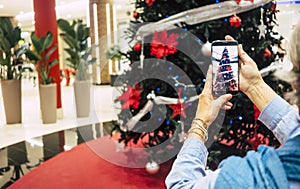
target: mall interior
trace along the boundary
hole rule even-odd
[[[130,48],[140,52],[133,60],[143,59],[145,64],[143,50],[147,50],[146,46],[139,47],[128,40],[128,34],[137,20],[142,20],[143,11],[149,10],[149,15],[160,9],[164,15],[163,7],[154,8],[160,0],[48,0],[0,0],[0,29],[0,37],[5,39],[4,24],[4,19],[8,18],[13,28],[20,28],[20,40],[10,48],[16,50],[15,45],[24,49],[24,53],[19,56],[22,60],[23,65],[12,69],[22,75],[22,79],[12,79],[18,81],[20,93],[13,91],[11,95],[4,91],[5,82],[9,75],[4,59],[8,56],[5,51],[3,39],[0,43],[1,62],[0,67],[0,188],[100,188],[165,188],[164,181],[172,165],[172,157],[157,163],[149,159],[149,155],[142,142],[136,142],[129,141],[126,145],[118,140],[120,133],[114,130],[116,124],[122,125],[124,120],[120,120],[120,112],[124,111],[125,106],[135,107],[137,101],[132,102],[130,98],[143,98],[136,94],[143,95],[136,89],[129,89],[123,81],[121,76],[131,70],[130,66],[135,64],[125,59],[136,55],[128,54],[124,57],[122,53],[108,58],[109,50],[115,50],[111,47],[118,47],[117,52],[125,52]],[[300,1],[277,0],[275,8],[276,23],[273,29],[280,33],[283,40],[288,42],[289,36],[294,26],[300,19]],[[67,49],[78,48],[70,45],[68,29],[58,24],[60,19],[70,24],[80,20],[81,26],[89,29],[87,38],[79,46],[86,46],[90,51],[86,60],[89,64],[82,64],[84,56],[81,51],[78,68],[70,66],[70,53]],[[49,57],[57,60],[56,64],[43,68],[42,61],[28,61],[26,49],[33,48],[38,49],[32,38],[32,32],[38,37],[45,36],[50,30],[53,41],[52,45],[54,53]],[[48,69],[47,76],[51,77],[50,82],[55,87],[51,92],[49,87],[43,96],[41,84],[44,80],[41,69]],[[145,22],[141,24],[149,28],[161,26],[163,28],[167,22],[178,27],[178,21],[174,22],[168,14],[164,21],[154,25]],[[19,120],[9,121],[8,110],[12,110],[14,115],[19,113],[14,109],[18,100],[20,105]],[[135,116],[128,121],[136,122],[137,116],[144,117],[142,111],[146,111],[146,106],[138,112],[131,111]],[[86,81],[79,81],[80,64],[85,66],[83,75],[87,77]],[[83,104],[84,113],[80,116],[79,104]],[[168,75],[167,71],[173,69],[169,66],[161,73]],[[128,104],[121,104],[122,98],[127,98]],[[45,116],[51,114],[54,119],[46,120]],[[161,94],[162,88],[156,88],[157,95]],[[147,6],[154,9],[144,9],[136,6]],[[138,60],[139,66],[143,67],[143,60]],[[260,0],[250,2],[241,0],[246,3],[256,3]],[[149,101],[153,93],[146,95]],[[187,19],[187,15],[183,15],[177,14]],[[49,111],[54,106],[54,113]],[[173,110],[172,119],[176,116]],[[214,5],[220,1],[212,1]],[[4,102],[5,98],[9,98],[8,102]],[[51,93],[53,97],[45,96]],[[42,105],[43,97],[46,101]],[[179,112],[182,117],[185,115]]]

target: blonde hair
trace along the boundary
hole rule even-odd
[[[289,57],[291,62],[292,62],[293,66],[293,70],[298,73],[300,73],[300,20],[295,26],[294,31],[292,33],[290,37],[289,46],[289,50],[288,48],[289,53]]]
[[[289,48],[288,47],[290,61],[292,62],[293,66],[293,74],[295,74],[295,77],[296,81],[294,81],[296,95],[297,97],[297,102],[299,109],[300,107],[300,20],[295,26],[294,30],[291,35],[290,37]]]

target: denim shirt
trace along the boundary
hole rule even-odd
[[[220,169],[213,171],[205,169],[207,160],[208,153],[206,147],[201,141],[196,138],[188,138],[184,143],[184,144],[176,159],[170,172],[166,179],[166,185],[168,189],[176,189],[180,188],[189,189],[193,188],[195,189],[199,188],[204,189],[213,189],[217,178],[220,171]],[[260,115],[258,119],[268,127],[272,131],[282,145],[290,138],[300,135],[299,117],[299,113],[297,109],[289,104],[284,100],[278,96],[271,101],[263,110]],[[294,182],[289,181],[290,187],[292,189],[300,188],[300,183]]]

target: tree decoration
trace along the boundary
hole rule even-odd
[[[139,42],[135,44],[133,48],[135,50],[133,51],[140,52],[141,50],[141,48],[142,46],[140,42]]]
[[[176,47],[178,43],[177,39],[178,35],[176,34],[172,34],[168,35],[168,32],[165,30],[161,32],[154,32],[153,37],[151,44],[151,50],[150,54],[156,56],[156,58],[161,58],[170,54],[173,54],[177,52],[177,51]]]
[[[255,1],[253,0],[236,0],[237,4],[240,4],[242,2],[246,2],[247,1],[253,3]]]
[[[180,126],[181,131],[182,132],[178,133],[179,142],[181,143],[184,142],[187,136],[186,132],[185,134],[184,123],[182,121],[178,121],[178,123]]]
[[[185,118],[187,118],[187,116],[185,112],[185,109],[190,105],[183,103],[183,104],[179,102],[176,104],[170,104],[169,107],[173,110],[172,117],[173,118],[174,118],[179,115],[181,115]]]
[[[141,95],[140,97],[141,91],[139,88],[139,86],[137,83],[134,88],[130,86],[127,86],[127,90],[117,99],[120,100],[122,103],[122,109],[126,109],[133,108],[137,109],[139,107],[140,103]]]
[[[263,18],[263,13],[264,11],[261,7],[260,11],[261,9],[261,14],[260,25],[258,26],[259,32],[259,39],[266,37],[265,36],[266,26],[264,25]]]
[[[152,6],[155,1],[156,0],[146,0],[147,5],[150,7]]]
[[[145,36],[150,34],[155,31],[157,32],[162,31],[166,29],[169,30],[174,29],[178,27],[178,23],[184,23],[190,25],[194,25],[203,23],[209,21],[216,20],[220,18],[228,17],[233,13],[238,14],[246,12],[259,7],[263,4],[271,3],[271,0],[263,0],[250,2],[242,5],[233,3],[235,1],[226,1],[217,3],[209,1],[204,1],[194,2],[196,1],[181,3],[180,8],[177,6],[173,6],[168,5],[173,3],[173,1],[167,2],[170,0],[167,0],[166,3],[157,3],[155,7],[159,7],[163,4],[166,9],[173,14],[165,14],[160,17],[153,13],[153,7],[150,8],[146,6],[141,2],[137,2],[137,7],[144,7],[143,16],[144,14],[143,22],[149,22],[145,24],[138,28],[137,32],[135,32],[135,35],[143,34]],[[202,16],[204,12],[209,12],[206,16]],[[159,9],[156,11],[160,13]],[[163,17],[165,19],[160,19]],[[219,10],[222,9],[222,11]]]
[[[271,52],[268,48],[265,48],[264,51],[264,57],[271,57],[272,53]]]
[[[230,18],[229,20],[230,26],[236,27],[236,28],[240,27],[242,22],[241,18],[235,15],[231,17]]]
[[[278,10],[277,9],[277,2],[276,1],[272,1],[272,8],[271,6],[272,13],[274,17],[274,19],[277,19],[276,14],[276,13],[280,11]]]
[[[158,163],[154,161],[151,161],[146,164],[146,169],[149,174],[155,174],[159,171],[159,167],[160,168]]]
[[[118,98],[123,107],[118,115],[118,124],[116,124],[115,130],[120,132],[118,140],[126,145],[142,141],[147,152],[158,145],[165,147],[153,152],[149,162],[154,160],[158,164],[166,161],[165,157],[169,157],[170,150],[181,145],[185,138],[185,134],[189,129],[196,112],[198,96],[201,92],[205,83],[205,75],[208,67],[211,63],[211,48],[210,41],[223,39],[228,34],[234,37],[256,63],[265,81],[281,96],[292,88],[289,84],[275,78],[273,72],[281,66],[272,64],[277,61],[271,51],[271,57],[266,49],[271,50],[274,45],[278,46],[280,42],[273,31],[274,17],[272,13],[272,0],[236,1],[199,1],[168,0],[151,2],[143,0],[135,0],[135,10],[139,10],[139,19],[131,22],[131,27],[128,31],[132,44],[136,44],[124,54],[130,66],[130,70],[124,73],[123,81],[125,86],[131,86],[124,90],[125,96]],[[220,123],[213,123],[211,128],[221,128],[220,132],[210,138],[215,140],[209,149],[208,166],[212,169],[216,168],[219,161],[232,154],[243,156],[251,149],[255,149],[260,142],[271,146],[278,147],[279,143],[271,132],[261,123],[256,119],[259,113],[248,98],[242,93],[232,98],[233,108],[225,113],[224,122]],[[234,13],[243,23],[239,23],[238,18],[234,18],[233,27],[230,23],[230,18]],[[220,66],[220,75],[226,76],[222,69],[230,71],[230,67]],[[140,91],[134,96],[130,91],[130,87]],[[139,47],[141,39],[136,36],[143,36],[145,43]],[[133,87],[138,77],[139,87]],[[143,67],[138,63],[143,61]],[[234,86],[234,82],[228,85]],[[175,70],[179,69],[181,73]],[[268,57],[264,56],[265,52]],[[265,23],[268,27],[267,31]]]
[[[137,11],[133,11],[133,17],[136,19],[140,18],[139,17],[139,13]]]
[[[145,59],[144,52],[144,38],[142,35],[141,39],[142,37],[141,42],[141,49],[140,54],[141,52],[140,57],[140,68],[143,69],[144,63],[144,57]]]
[[[201,51],[203,54],[204,55],[208,57],[211,56],[211,44],[207,39],[207,42],[202,46]]]

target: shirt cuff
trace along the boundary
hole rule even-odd
[[[269,102],[269,103],[262,111],[258,119],[263,123],[271,130],[272,130],[275,128],[277,124],[287,112],[290,105],[284,100],[279,96],[277,96]]]
[[[298,120],[299,118],[298,110],[292,106],[279,96],[277,96],[269,102],[269,103],[262,111],[258,119],[270,129],[282,144],[286,141],[292,130],[294,130],[299,124]]]
[[[206,165],[208,153],[207,149],[204,144],[204,143],[199,140],[199,139],[191,137],[192,138],[187,138],[184,143],[179,154],[180,155],[187,155],[187,154],[193,157],[198,157],[202,164],[205,165]]]

